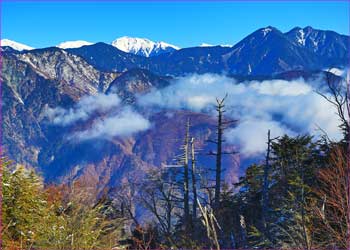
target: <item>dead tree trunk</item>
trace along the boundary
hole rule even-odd
[[[216,129],[217,138],[214,140],[207,140],[210,142],[215,144],[216,146],[216,152],[211,151],[207,154],[216,157],[215,177],[214,196],[214,205],[213,207],[216,212],[220,207],[221,184],[222,180],[221,175],[223,171],[222,166],[222,155],[227,154],[234,154],[237,152],[223,152],[223,150],[222,145],[224,141],[223,136],[224,129],[228,126],[237,121],[225,121],[223,115],[225,111],[224,108],[225,107],[224,103],[227,96],[227,95],[222,99],[216,99],[217,105],[216,103],[217,119],[218,117]]]
[[[270,157],[271,145],[270,130],[268,130],[268,134],[267,149],[265,162],[264,171],[263,181],[262,200],[262,219],[264,230],[264,234],[266,237],[269,233],[268,225],[267,220],[267,216],[269,208],[268,207],[269,197],[268,193],[269,185],[269,180],[268,178],[270,169],[270,165],[269,161]]]
[[[193,209],[192,207],[193,212],[192,213],[193,220],[194,222],[197,217],[197,196],[196,177],[196,170],[195,166],[196,162],[195,157],[195,152],[194,139],[192,136],[191,141],[191,163],[192,183],[193,201]]]
[[[223,125],[223,124],[224,102],[225,98],[221,100],[217,99],[217,104],[216,109],[218,113],[217,132],[217,142],[216,163],[216,168],[215,172],[216,176],[215,181],[215,190],[214,203],[214,207],[215,209],[219,209],[220,203],[221,183],[222,162],[222,145]]]
[[[183,147],[184,153],[183,157],[184,173],[184,221],[186,229],[186,230],[190,229],[188,227],[190,218],[189,203],[189,158],[188,160],[189,152],[189,134],[190,124],[190,120],[188,120],[186,126],[186,131],[184,143]]]
[[[217,229],[221,230],[221,228],[219,224],[211,207],[209,206],[202,206],[199,201],[198,199],[197,201],[202,217],[201,216],[201,220],[207,232],[207,236],[210,241],[212,246],[209,248],[212,250],[216,249],[217,250],[221,250],[218,237]]]

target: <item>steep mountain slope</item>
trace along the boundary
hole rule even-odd
[[[349,63],[349,46],[350,40],[349,36],[341,35],[333,31],[327,31],[314,29],[309,26],[303,28],[297,27],[284,34],[297,46],[310,50],[320,59],[324,61],[325,66],[330,67],[334,65],[345,65]]]
[[[38,156],[42,148],[47,146],[51,135],[47,133],[47,124],[42,122],[48,107],[56,107],[58,106],[67,107],[72,105],[83,96],[96,94],[100,90],[105,90],[118,74],[112,73],[107,73],[99,72],[81,58],[74,55],[70,55],[66,52],[59,49],[53,48],[54,49],[36,50],[26,53],[15,54],[4,51],[2,55],[3,67],[1,76],[2,80],[2,96],[3,104],[2,115],[4,126],[4,131],[3,135],[4,143],[10,157],[20,163],[26,163],[36,167],[38,166]],[[64,129],[58,133],[64,133]],[[56,136],[57,132],[51,134]]]
[[[40,121],[44,115],[47,106],[55,106],[59,104],[64,106],[72,104],[74,102],[73,98],[63,91],[59,89],[59,83],[55,80],[45,78],[39,74],[28,64],[19,60],[15,56],[4,53],[2,56],[3,63],[2,82],[2,101],[3,141],[6,150],[9,157],[19,163],[24,163],[38,168],[38,156],[42,147],[48,142],[45,133],[44,128],[40,125]]]
[[[223,56],[226,64],[229,69],[230,73],[236,74],[261,75],[268,75],[285,71],[305,69],[306,70],[313,70],[322,67],[315,55],[295,45],[281,32],[275,28],[271,27],[260,29],[250,35],[234,46],[230,52]]]
[[[189,73],[196,73],[200,74],[205,73],[225,73],[226,70],[222,56],[227,53],[231,50],[230,48],[218,46],[212,47],[199,47],[180,49],[180,50],[150,58],[150,62],[149,69],[154,72],[161,75],[174,75],[176,76],[185,75]]]
[[[54,79],[59,82],[60,88],[66,93],[75,98],[79,98],[83,95],[89,94],[88,95],[97,93],[100,90],[106,89],[110,82],[116,77],[116,73],[105,73],[97,70],[80,57],[76,56],[58,48],[52,47],[53,48],[39,49],[17,55],[18,59],[31,65],[39,74],[48,79]]]
[[[112,82],[110,83],[109,87],[106,91],[107,94],[112,93],[116,93],[127,103],[134,103],[136,94],[144,94],[148,92],[154,88],[159,89],[168,86],[170,83],[171,78],[158,76],[154,74],[147,70],[141,69],[132,69],[122,74]]]

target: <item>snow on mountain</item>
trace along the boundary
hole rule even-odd
[[[272,31],[272,27],[269,26],[260,30],[262,31],[264,37],[269,33]]]
[[[345,76],[346,71],[345,69],[335,68],[336,67],[329,69],[325,69],[325,71],[328,71],[338,76]]]
[[[297,38],[298,43],[304,46],[305,46],[305,33],[303,29],[301,29],[298,31],[299,35]]]
[[[170,52],[174,50],[179,50],[180,48],[176,46],[163,42],[156,42],[154,46],[153,50],[151,54],[153,53],[154,54],[159,54],[167,52]]]
[[[319,30],[308,26],[303,28],[296,27],[284,34],[291,41],[297,46],[305,49],[311,51],[319,58],[322,58],[327,64],[332,66],[336,66],[339,61],[343,61],[343,66],[348,64],[348,52],[350,37],[345,35],[339,34],[333,31],[327,30]]]
[[[81,40],[76,40],[78,41],[69,41],[63,42],[57,45],[56,47],[63,49],[74,48],[79,48],[86,45],[92,45],[93,43]]]
[[[120,50],[124,51],[125,52],[143,56],[148,57],[158,55],[164,53],[165,53],[180,49],[178,47],[164,42],[154,42],[148,39],[142,38],[136,38],[125,36],[117,39],[112,42],[112,45]]]
[[[198,46],[200,47],[213,47],[217,46],[226,47],[232,47],[234,46],[230,44],[226,44],[214,45],[206,43],[202,43],[202,44]]]
[[[203,43],[199,46],[202,47],[211,47],[215,46],[215,45],[204,43]]]
[[[1,46],[7,46],[12,48],[18,51],[29,50],[35,49],[34,48],[21,43],[17,42],[7,39],[2,39],[0,42]]]

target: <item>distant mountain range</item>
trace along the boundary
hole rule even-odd
[[[304,28],[295,27],[288,32],[284,33],[273,27],[268,27],[257,30],[233,46],[214,46],[206,44],[197,47],[180,49],[176,46],[163,42],[154,42],[150,40],[141,38],[123,37],[114,40],[111,44],[99,43],[92,43],[84,41],[71,41],[62,43],[57,46],[83,58],[98,69],[112,71],[124,71],[134,67],[147,69],[161,75],[180,75],[194,72],[199,73],[205,72],[250,75],[268,75],[290,70],[316,70],[336,66],[344,66],[348,63],[349,41],[349,36],[341,35],[335,32],[314,29],[309,26]],[[1,41],[3,46],[8,46],[19,51],[31,50],[34,48],[5,39]],[[147,61],[141,57],[150,57]],[[142,56],[135,57],[131,55]]]
[[[47,121],[46,113],[49,108],[67,109],[71,114],[81,98],[89,96],[116,94],[123,104],[134,107],[136,98],[155,89],[161,89],[172,84],[172,80],[188,74],[223,73],[236,79],[240,82],[247,80],[310,78],[314,77],[324,70],[332,67],[337,75],[349,65],[349,36],[341,35],[331,31],[316,30],[310,27],[293,29],[285,34],[274,27],[265,27],[254,32],[233,46],[202,46],[180,49],[173,45],[141,39],[124,37],[116,40],[111,44],[79,41],[62,43],[55,47],[36,49],[7,40],[1,40],[3,70],[1,75],[2,87],[3,142],[10,158],[17,162],[33,166],[41,172],[47,182],[67,180],[72,177],[84,176],[91,179],[102,188],[107,185],[117,185],[121,180],[134,175],[140,177],[150,167],[160,167],[162,163],[171,161],[181,143],[178,139],[184,136],[183,124],[190,116],[198,148],[202,148],[203,152],[208,152],[210,148],[205,141],[215,134],[215,120],[206,114],[180,110],[161,110],[151,115],[152,125],[149,130],[124,138],[113,138],[82,142],[69,140],[68,135],[82,128],[90,128],[93,124],[93,120],[64,127],[51,124]],[[237,175],[240,161],[239,156],[234,156],[225,160],[232,177]],[[210,166],[209,159],[199,159],[199,165]],[[104,121],[107,115],[102,111],[96,114]],[[226,145],[230,151],[234,150],[236,145]]]
[[[164,53],[172,52],[172,51],[180,49],[179,47],[163,42],[154,42],[148,39],[144,38],[140,38],[130,37],[125,36],[116,39],[110,43],[111,45],[117,48],[122,51],[133,54],[146,57],[155,56]],[[62,49],[80,48],[80,47],[94,44],[94,43],[82,40],[78,40],[74,41],[67,41],[61,43],[55,46]],[[6,46],[18,51],[31,50],[35,48],[7,39],[1,39],[1,46],[5,47]]]
[[[348,57],[349,49],[349,36],[341,35],[331,31],[323,31],[314,29],[307,27],[303,29],[299,28],[295,28],[285,34],[273,27],[267,27],[255,31],[232,47],[217,46],[185,48],[151,57],[146,60],[142,57],[137,57],[125,54],[119,50],[108,44],[100,43],[75,49],[67,49],[71,53],[82,57],[97,68],[102,70],[113,71],[124,71],[134,67],[147,69],[159,75],[172,75],[177,76],[192,73],[223,73],[239,75],[269,75],[286,71],[295,70],[316,70],[325,69],[331,67],[345,67],[349,61]]]

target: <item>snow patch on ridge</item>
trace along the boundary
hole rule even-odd
[[[1,46],[7,46],[18,51],[29,50],[33,50],[34,48],[24,44],[7,39],[2,39],[0,42]]]
[[[83,46],[90,45],[94,44],[93,43],[81,40],[77,40],[75,41],[69,41],[63,42],[57,45],[56,47],[63,49],[74,48],[79,48]]]
[[[302,45],[305,46],[305,34],[303,29],[300,29],[299,32],[300,36],[298,36],[297,40],[298,38],[297,42]]]
[[[268,33],[272,31],[272,28],[268,27],[263,29],[262,30],[264,38]]]
[[[202,43],[202,44],[198,46],[200,47],[213,47],[217,46],[224,47],[233,47],[233,45],[231,44],[226,44],[214,45],[206,43]]]

